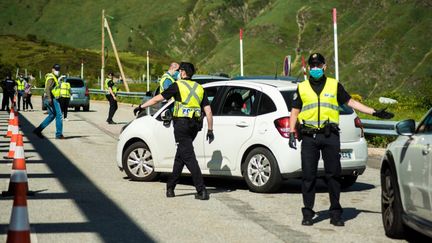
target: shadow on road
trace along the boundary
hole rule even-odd
[[[87,222],[56,222],[52,223],[34,222],[30,222],[31,226],[35,228],[36,233],[84,233],[88,232],[93,233],[97,233],[104,242],[154,242],[154,240],[139,226],[114,202],[109,198],[81,171],[63,154],[56,147],[49,139],[39,139],[31,132],[35,127],[24,117],[20,116],[23,132],[27,137],[28,141],[40,155],[42,160],[35,163],[43,162],[49,167],[53,174],[29,174],[29,177],[38,178],[50,177],[55,176],[67,192],[65,193],[55,193],[45,192],[46,188],[31,188],[39,192],[33,197],[29,197],[29,200],[47,200],[47,203],[55,203],[55,201],[49,202],[49,200],[60,199],[72,199],[87,220]],[[4,232],[8,225],[0,225],[1,232]],[[1,200],[12,200],[10,199],[1,198]],[[33,163],[30,159],[27,163]],[[30,208],[29,210],[39,210]],[[30,183],[29,188],[33,187]],[[67,217],[66,213],[63,217]]]
[[[343,208],[343,213],[342,217],[344,220],[345,221],[349,221],[356,218],[359,214],[364,213],[377,214],[381,214],[381,212],[372,211],[359,209],[355,208],[347,207],[349,208]],[[325,220],[330,219],[330,215],[328,210],[325,210],[315,213],[319,216],[315,218],[314,219],[314,223],[317,223]]]

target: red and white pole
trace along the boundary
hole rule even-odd
[[[302,61],[301,59],[302,63],[302,67],[304,76],[304,80],[307,80],[307,78],[306,65],[304,56],[302,56]]]
[[[243,31],[244,30],[240,29],[240,35],[239,33],[240,37],[240,75],[243,76],[244,76],[243,61]]]
[[[333,17],[334,35],[334,40],[335,58],[335,74],[336,80],[340,81],[339,80],[339,75],[338,58],[338,48],[337,31],[337,13],[336,8],[333,8]]]

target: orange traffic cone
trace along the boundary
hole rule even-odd
[[[8,155],[3,157],[3,158],[8,159],[13,159],[14,157],[16,145],[17,139],[18,134],[13,134],[11,138],[10,146],[9,148]]]
[[[17,134],[19,129],[18,124],[19,124],[18,117],[17,115],[14,115],[14,119],[9,121],[8,130],[6,135],[4,136],[7,137],[12,137],[12,134]]]
[[[26,183],[17,183],[16,188],[16,193],[14,197],[13,207],[9,225],[7,236],[7,243],[30,243],[30,229],[27,205],[26,187]],[[25,170],[23,174],[25,176]]]
[[[2,192],[2,196],[9,196],[16,195],[16,189],[19,184],[24,184],[26,189],[26,194],[29,192],[28,187],[28,183],[25,160],[23,144],[23,138],[21,133],[17,134],[17,139],[13,162],[11,175],[9,184],[8,189],[8,191],[4,191]]]
[[[14,119],[14,117],[15,113],[14,108],[12,104],[10,111],[10,112],[9,116],[10,114],[9,121]]]

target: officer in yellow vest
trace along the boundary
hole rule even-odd
[[[315,198],[315,188],[318,163],[321,152],[324,162],[325,174],[325,178],[328,185],[330,198],[330,223],[336,226],[344,226],[344,222],[342,218],[342,208],[339,202],[341,183],[340,185],[341,174],[340,152],[339,123],[339,106],[345,104],[361,112],[379,117],[385,119],[393,118],[393,114],[385,111],[385,109],[377,111],[354,100],[337,80],[325,76],[324,72],[326,68],[325,59],[320,53],[315,53],[310,56],[308,60],[310,75],[309,80],[300,83],[296,92],[293,97],[292,108],[290,118],[290,124],[291,130],[289,142],[290,147],[296,150],[296,138],[302,137],[301,152],[303,180],[302,181],[302,191],[304,207],[302,209],[303,218],[302,225],[308,226],[313,225],[313,218],[315,214],[313,210]],[[297,130],[296,125],[299,125],[300,131]]]
[[[68,108],[70,100],[71,94],[71,90],[70,83],[66,81],[66,78],[64,78],[60,83],[60,97],[59,101],[61,106],[62,114],[63,112],[64,121],[68,121],[67,115],[68,111]]]
[[[25,110],[24,103],[24,92],[26,80],[25,82],[24,78],[22,74],[20,74],[16,81],[17,85],[17,93],[18,105],[17,109],[19,112],[21,104],[21,100],[23,100],[22,104],[23,110]]]
[[[165,90],[178,79],[179,79],[179,73],[178,68],[179,70],[179,64],[175,62],[171,63],[169,68],[167,72],[162,76],[159,82],[160,85],[159,89],[159,93],[161,93]]]
[[[201,129],[202,115],[203,110],[207,119],[208,129],[206,137],[210,144],[214,140],[213,129],[213,121],[211,108],[206,94],[202,86],[195,82],[190,80],[195,71],[192,63],[181,62],[179,69],[181,79],[176,82],[160,94],[134,109],[135,114],[141,110],[158,103],[164,100],[168,100],[174,96],[174,104],[173,119],[174,135],[177,145],[177,149],[173,167],[173,171],[167,183],[166,197],[175,197],[174,189],[179,180],[182,170],[185,165],[191,173],[194,184],[197,191],[195,195],[195,199],[205,200],[209,200],[209,195],[205,187],[200,168],[193,149],[193,141]]]
[[[60,64],[55,64],[52,68],[52,72],[45,75],[45,85],[44,104],[47,108],[48,112],[48,116],[44,120],[37,128],[33,130],[33,133],[37,135],[40,138],[44,138],[43,133],[42,135],[42,130],[46,127],[55,119],[56,121],[56,131],[55,135],[56,139],[66,139],[63,135],[62,113],[61,111],[60,104],[58,100],[60,96],[60,89],[58,79],[60,75]]]
[[[108,124],[117,124],[112,119],[115,113],[118,108],[116,95],[117,93],[117,88],[115,84],[113,79],[114,77],[114,73],[110,72],[108,75],[108,77],[105,81],[105,85],[106,97],[109,102],[110,108],[109,106],[109,111],[107,120]]]

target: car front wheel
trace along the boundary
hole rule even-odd
[[[123,168],[128,177],[132,180],[139,181],[150,181],[156,178],[157,174],[154,169],[154,164],[151,151],[145,143],[139,141],[130,145],[124,152],[122,160]]]
[[[265,148],[260,147],[254,149],[250,151],[245,160],[242,166],[243,175],[247,184],[251,190],[251,191],[263,193],[276,191],[279,187],[281,183],[281,175],[275,158],[269,150]]]
[[[395,175],[394,175],[389,168],[387,168],[384,173],[381,177],[381,186],[382,190],[381,197],[381,202],[382,218],[385,232],[388,237],[395,238],[403,238],[405,231],[405,227],[402,220],[403,209],[401,203],[399,192],[397,187]]]

